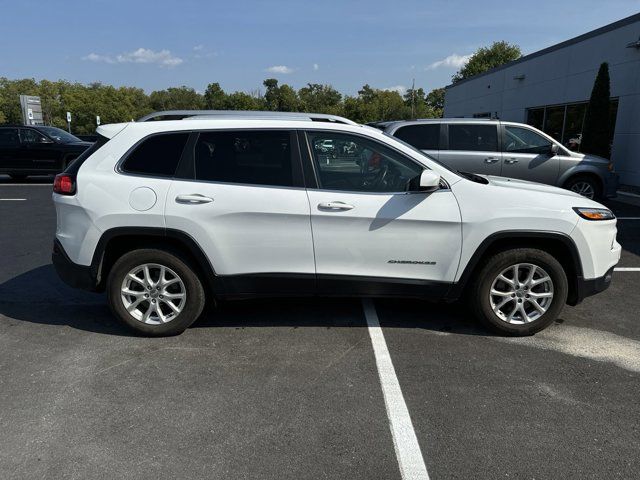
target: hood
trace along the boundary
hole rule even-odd
[[[607,159],[593,154],[588,154],[575,152],[571,152],[571,157],[579,159],[582,164],[582,162],[589,163],[600,166],[602,165],[607,166],[611,161]]]
[[[540,201],[540,205],[552,206],[549,203],[554,203],[557,207],[564,206],[572,206],[599,208],[609,208],[599,203],[582,196],[577,193],[561,188],[544,184],[522,180],[510,178],[494,176],[482,176],[487,179],[490,185],[497,187],[504,188],[508,194],[508,198],[514,197],[518,195],[517,191],[526,191],[532,193],[528,199],[532,206]]]
[[[498,176],[481,175],[488,180],[489,184],[496,186],[521,190],[537,191],[538,192],[574,197],[585,198],[577,193],[568,190],[553,186],[534,182]]]

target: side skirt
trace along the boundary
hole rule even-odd
[[[216,292],[216,297],[229,298],[246,298],[267,296],[312,296],[357,297],[409,297],[433,300],[441,300],[451,287],[451,283],[411,279],[376,277],[334,275],[294,274],[287,274],[271,273],[264,274],[230,275],[216,277],[224,286],[223,291]]]

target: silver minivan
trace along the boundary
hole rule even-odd
[[[429,119],[409,121],[378,122],[369,124],[414,146],[455,170],[520,179],[562,187],[591,198],[615,197],[619,179],[610,161],[598,156],[571,151],[553,138],[531,126],[519,123],[487,119],[456,118],[452,119]]]

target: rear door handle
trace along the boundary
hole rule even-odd
[[[318,208],[321,210],[346,211],[355,208],[353,205],[350,205],[343,202],[337,201],[333,202],[324,202],[318,204]]]
[[[484,159],[485,163],[491,164],[496,162],[500,160],[499,159],[498,157],[487,157]]]
[[[186,194],[184,195],[178,195],[175,199],[177,203],[188,204],[204,204],[213,202],[213,199],[200,194]]]
[[[518,163],[518,159],[514,158],[509,158],[505,160],[506,165],[507,164],[513,164]]]

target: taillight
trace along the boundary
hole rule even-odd
[[[74,195],[76,192],[76,186],[75,177],[72,175],[63,173],[56,175],[54,180],[53,189],[54,193],[65,195]]]

